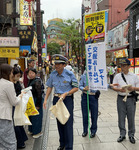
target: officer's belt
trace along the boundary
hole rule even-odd
[[[127,95],[119,95],[119,94],[117,95],[123,98]],[[127,98],[132,97],[134,96],[132,95],[128,95]]]
[[[62,95],[63,94],[58,93],[56,94],[55,92],[54,96],[58,97]],[[70,94],[66,96],[71,96],[73,94]]]
[[[89,92],[88,94],[91,95],[95,95],[97,93]],[[83,93],[87,94],[88,93],[86,91],[83,91]]]

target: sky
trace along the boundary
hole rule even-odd
[[[47,26],[48,24],[48,20],[55,18],[67,19],[71,19],[73,18],[77,19],[81,18],[81,8],[82,0],[40,0],[41,4],[41,10],[44,10],[44,17],[43,15],[44,22]]]

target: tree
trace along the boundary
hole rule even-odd
[[[80,21],[78,18],[77,20],[73,19],[67,19],[69,20],[64,20],[63,23],[57,23],[57,24],[61,29],[62,34],[58,34],[59,37],[67,42],[71,45],[72,49],[72,55],[75,55],[77,59],[78,69],[80,65],[81,46],[81,36],[80,32],[81,34],[80,29]]]
[[[60,52],[60,45],[56,43],[48,43],[47,46],[47,50],[49,54],[50,52],[50,55],[59,54]]]

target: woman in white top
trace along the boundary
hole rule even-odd
[[[2,64],[0,67],[0,149],[2,148],[3,150],[5,149],[16,150],[17,148],[16,143],[16,139],[13,125],[12,116],[12,107],[16,105],[17,105],[21,98],[21,94],[17,99],[14,87],[14,84],[10,81],[13,75],[12,71],[12,67],[10,65],[6,64]]]

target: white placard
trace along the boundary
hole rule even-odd
[[[106,55],[105,46],[105,42],[100,42],[102,43],[86,44],[86,54],[87,67],[88,83],[89,89],[94,90],[107,90],[107,82],[106,65]]]

